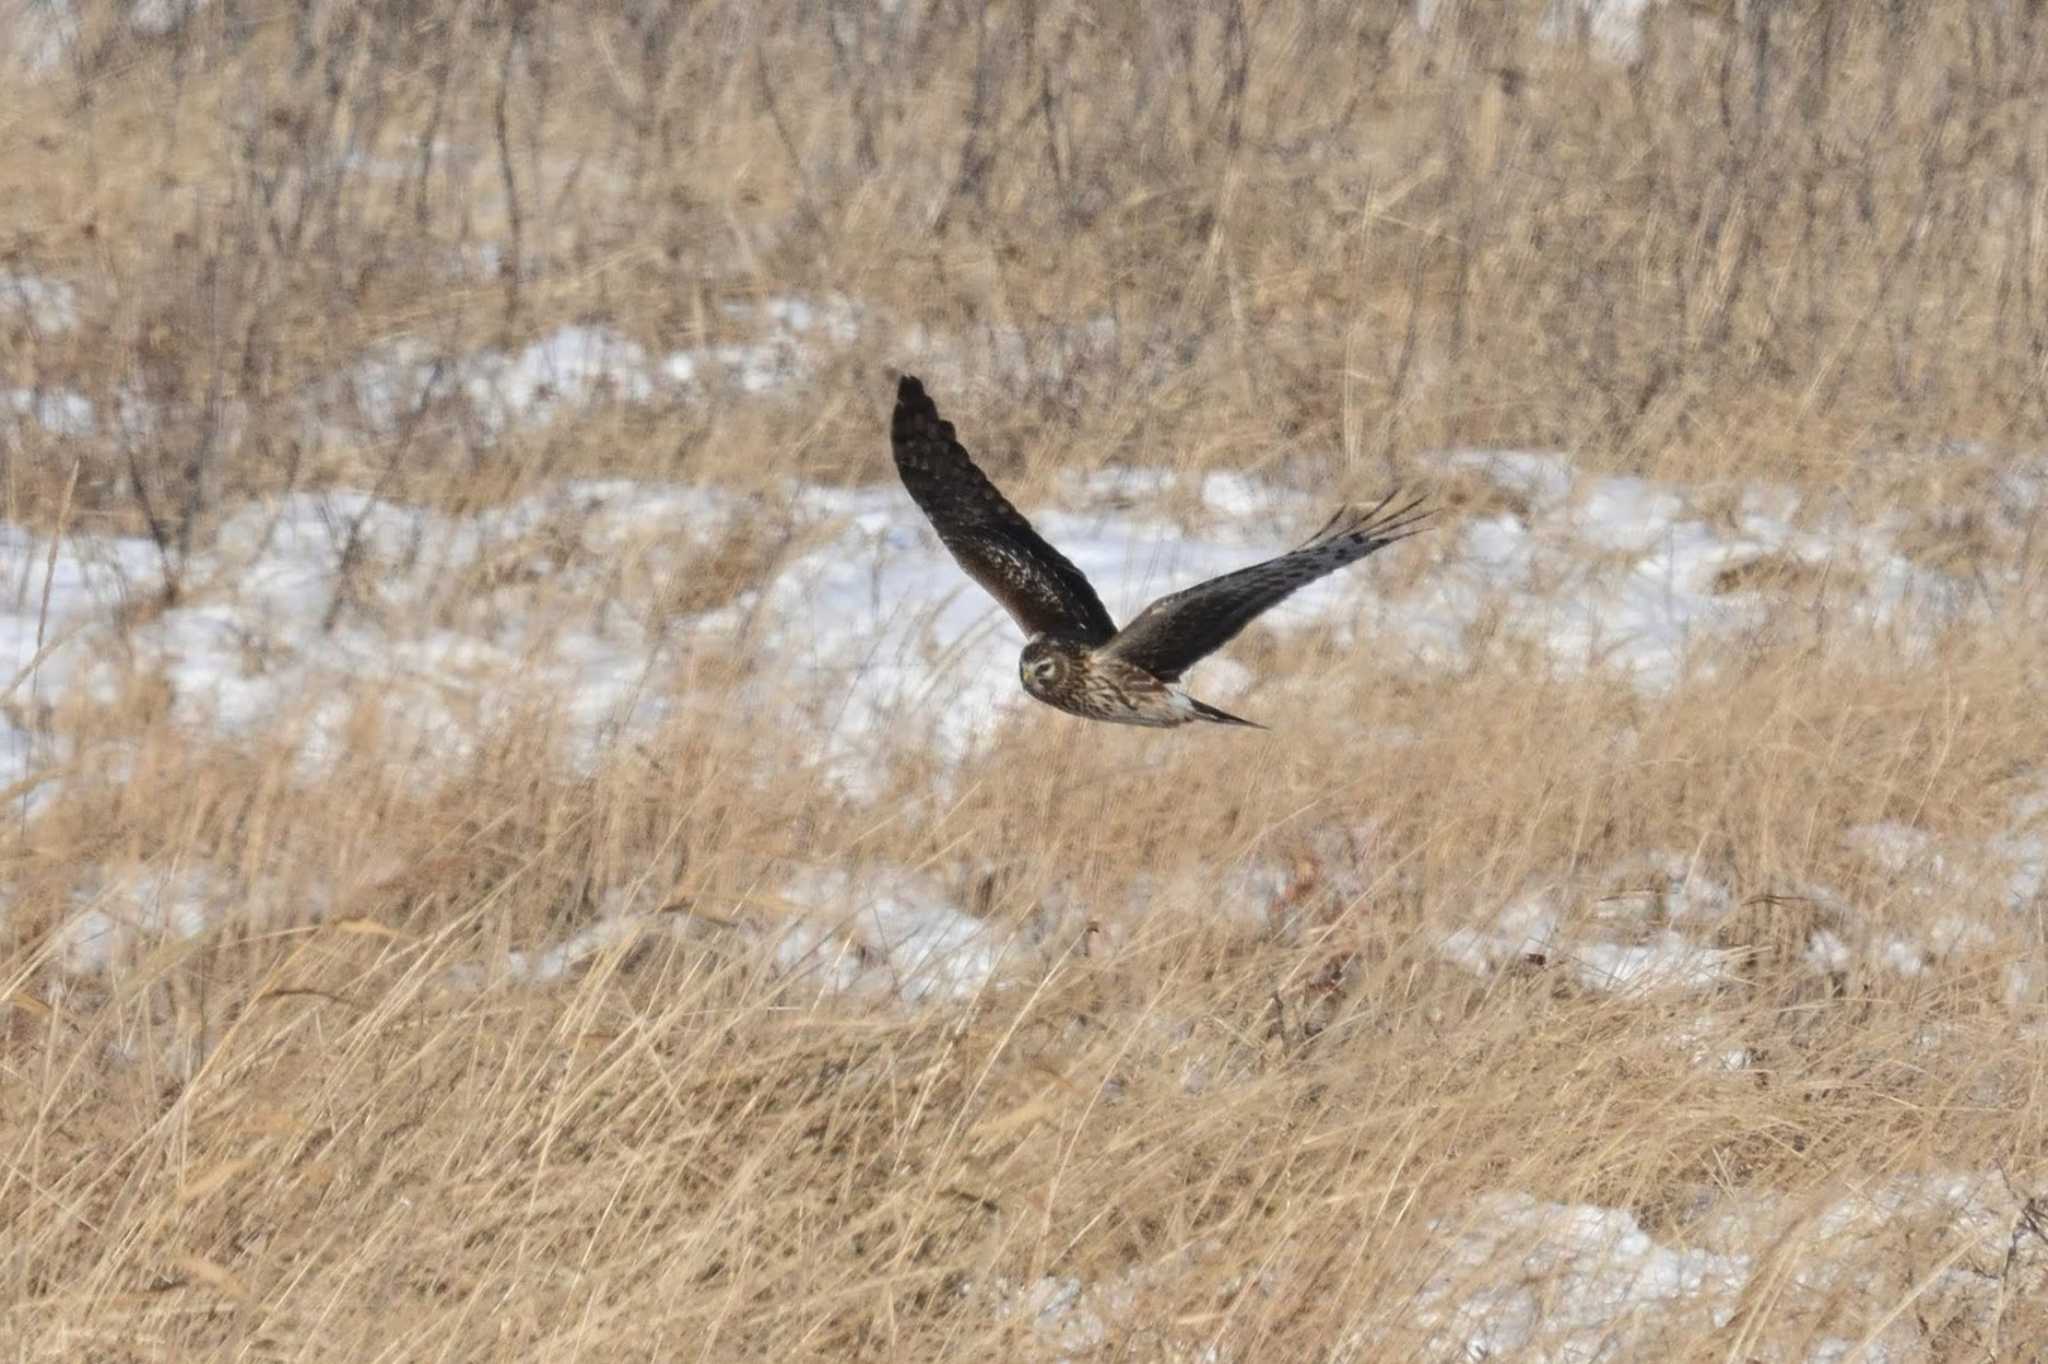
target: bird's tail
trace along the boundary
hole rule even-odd
[[[1267,729],[1264,725],[1235,716],[1191,697],[1187,697],[1196,716],[1201,719],[1217,723],[1263,729]]]

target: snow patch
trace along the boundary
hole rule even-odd
[[[46,334],[66,333],[77,325],[76,290],[68,283],[30,274],[21,274],[0,270],[0,323],[11,315],[24,319],[34,331]]]
[[[1651,693],[1667,691],[1704,663],[1698,645],[1755,635],[1773,623],[1772,606],[1785,594],[1760,590],[1768,576],[1747,573],[1758,565],[1790,564],[1814,567],[1820,586],[1800,588],[1835,607],[1836,623],[1890,631],[1889,639],[1903,648],[1923,648],[1998,584],[1968,585],[1918,567],[1898,551],[1889,529],[1851,526],[1805,531],[1790,521],[1799,499],[1785,489],[1762,486],[1744,490],[1733,528],[1717,525],[1689,509],[1682,488],[1630,477],[1581,477],[1563,457],[1522,452],[1453,451],[1436,460],[1447,473],[1478,474],[1513,501],[1517,509],[1469,519],[1416,591],[1376,603],[1371,624],[1376,639],[1403,641],[1417,659],[1449,665],[1466,663],[1477,627],[1496,624],[1503,635],[1535,645],[1560,670],[1612,669]]]
[[[68,388],[52,387],[36,389],[16,388],[0,389],[0,434],[19,434],[22,423],[32,423],[51,435],[62,438],[81,438],[91,435],[95,429],[95,408],[90,400]]]
[[[552,945],[537,950],[513,949],[493,963],[465,961],[448,970],[444,979],[451,988],[469,993],[494,985],[538,986],[558,982],[609,950],[624,954],[641,941],[658,936],[679,934],[686,921],[680,916],[628,909],[631,896],[614,896],[597,922]]]
[[[1727,967],[1736,954],[1704,947],[1677,933],[1666,932],[1640,943],[1585,942],[1570,948],[1570,960],[1575,976],[1587,988],[1617,993],[1661,989],[1706,989],[1730,979]]]
[[[1559,916],[1552,893],[1541,892],[1513,901],[1496,916],[1492,931],[1463,927],[1446,934],[1437,947],[1443,958],[1473,973],[1483,975],[1531,958],[1546,957],[1555,949],[1559,928]]]
[[[968,1000],[988,987],[1004,959],[1009,934],[956,908],[930,880],[895,869],[854,869],[834,867],[803,871],[783,886],[782,897],[806,913],[779,931],[774,950],[778,967],[788,975],[817,982],[830,991],[883,990],[911,1004]]]
[[[240,888],[229,878],[206,866],[172,869],[142,867],[74,895],[75,912],[62,923],[53,939],[56,966],[66,975],[97,976],[166,937],[187,940],[198,937],[243,895]]]
[[[757,307],[729,304],[727,313],[764,323],[759,339],[654,354],[609,326],[565,324],[520,347],[449,356],[418,335],[387,340],[307,396],[308,413],[317,427],[330,413],[354,419],[347,424],[384,438],[403,430],[413,416],[454,400],[475,421],[481,439],[492,443],[515,428],[539,426],[607,402],[638,405],[699,399],[707,388],[727,384],[747,395],[764,395],[809,376],[817,341],[844,346],[858,334],[858,309],[842,299],[772,298]]]
[[[1750,1273],[1750,1257],[1660,1246],[1626,1210],[1549,1202],[1519,1191],[1483,1195],[1468,1213],[1432,1224],[1448,1238],[1443,1264],[1418,1294],[1413,1320],[1427,1336],[1426,1358],[1586,1361],[1639,1356],[1659,1341],[1684,1342],[1723,1325],[1734,1313],[1736,1295]],[[1622,1340],[1634,1342],[1634,1348],[1616,1351]]]

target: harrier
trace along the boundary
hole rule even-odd
[[[1192,698],[1178,683],[1188,668],[1238,635],[1253,619],[1303,586],[1413,533],[1426,515],[1419,497],[1389,512],[1392,494],[1368,510],[1343,508],[1301,548],[1157,599],[1119,631],[1083,573],[1041,537],[977,467],[916,376],[900,379],[891,432],[894,458],[903,483],[958,564],[1012,615],[1029,637],[1020,657],[1020,684],[1035,699],[1086,719],[1170,728],[1197,721],[1264,728]]]

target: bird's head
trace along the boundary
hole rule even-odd
[[[1066,679],[1072,666],[1067,649],[1056,642],[1044,639],[1034,639],[1024,647],[1020,659],[1020,680],[1025,690],[1040,699],[1057,690]]]

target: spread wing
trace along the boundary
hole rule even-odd
[[[916,377],[905,375],[900,380],[891,431],[894,459],[903,484],[960,566],[1010,612],[1028,635],[1052,634],[1094,646],[1113,637],[1116,626],[1083,573],[1036,532],[973,462]]]
[[[1103,648],[1105,654],[1130,662],[1165,680],[1174,681],[1189,667],[1239,634],[1254,618],[1307,584],[1416,532],[1426,512],[1419,497],[1390,512],[1391,494],[1368,511],[1345,507],[1301,547],[1276,558],[1206,581],[1151,603]]]

